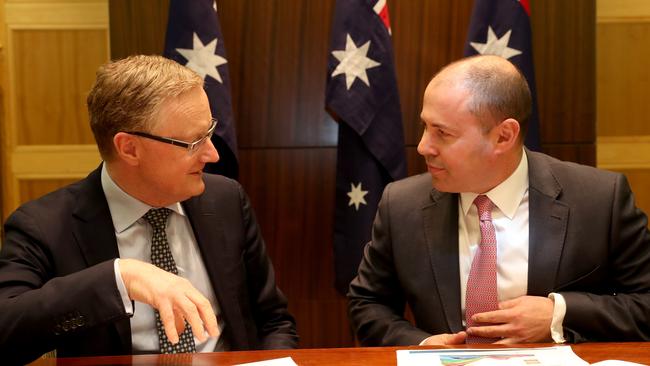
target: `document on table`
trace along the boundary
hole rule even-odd
[[[572,365],[581,366],[589,364],[576,355],[569,346],[554,346],[556,347],[533,348],[476,349],[433,349],[411,350],[397,350],[397,366],[435,366],[439,365],[468,366],[479,366],[483,365],[500,366],[529,366],[533,365],[546,366],[559,366]]]
[[[293,360],[291,357],[283,357],[285,358],[280,358],[261,361],[241,364],[235,365],[238,366],[297,366],[297,365]]]

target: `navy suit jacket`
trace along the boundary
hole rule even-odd
[[[565,338],[573,342],[650,340],[650,236],[646,215],[635,207],[632,193],[623,175],[557,160],[542,154],[526,151],[529,165],[529,254],[527,295],[546,296],[551,292],[561,293],[566,300],[567,310],[563,324]],[[366,246],[358,275],[351,284],[348,295],[351,320],[362,345],[414,345],[433,334],[463,331],[461,307],[458,244],[458,194],[443,193],[433,189],[430,174],[422,174],[386,186],[375,220],[371,242]],[[413,312],[415,325],[404,319],[404,312],[407,302]]]
[[[58,357],[132,354],[130,322],[124,308],[115,282],[113,264],[115,258],[119,257],[117,243],[108,205],[101,186],[100,168],[83,180],[25,204],[16,210],[5,223],[5,237],[0,254],[0,351],[4,361],[25,362],[56,348]],[[288,312],[286,299],[276,286],[273,269],[247,196],[238,182],[220,176],[204,174],[205,192],[182,203],[190,221],[225,322],[223,337],[232,350],[295,348],[298,340],[293,319]]]

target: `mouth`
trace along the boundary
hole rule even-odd
[[[427,164],[427,168],[430,173],[433,174],[439,173],[444,171],[446,169],[438,167]]]

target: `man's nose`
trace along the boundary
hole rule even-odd
[[[201,148],[201,161],[205,163],[207,163],[211,162],[215,163],[219,161],[220,157],[217,150],[211,140],[212,139],[207,139],[206,143]]]
[[[438,155],[438,151],[435,147],[433,142],[430,136],[425,132],[426,133],[423,133],[422,137],[417,147],[417,151],[420,155],[424,156],[431,155]]]

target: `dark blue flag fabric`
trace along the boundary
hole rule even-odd
[[[336,198],[334,233],[335,286],[340,293],[345,294],[351,281],[356,275],[365,244],[370,240],[372,224],[379,200],[385,185],[392,181],[406,176],[406,163],[399,97],[395,73],[386,0],[337,0],[331,34],[331,50],[328,66],[328,75],[326,93],[326,108],[339,125],[337,157]]]
[[[510,61],[520,69],[527,79],[532,94],[533,102],[531,117],[529,121],[525,144],[530,150],[540,151],[540,135],[532,47],[532,35],[530,23],[530,0],[475,0],[468,33],[468,37],[465,47],[465,56],[480,54],[498,55]]]
[[[214,0],[170,0],[170,6],[165,45],[164,56],[184,65],[198,73],[204,80],[204,87],[210,102],[212,116],[218,120],[216,130],[212,140],[220,155],[220,160],[216,163],[207,164],[203,171],[224,175],[236,179],[238,174],[237,146],[230,91],[230,81],[224,44],[218,17],[216,4]]]

